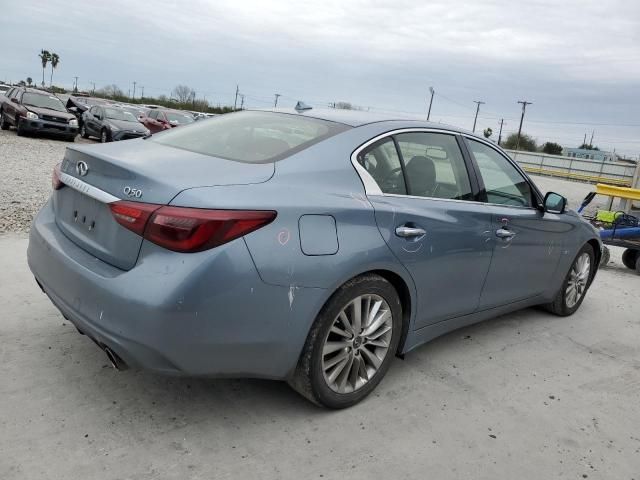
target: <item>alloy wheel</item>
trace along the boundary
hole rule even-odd
[[[392,336],[393,322],[391,309],[386,301],[382,297],[372,294],[357,296],[339,312],[334,320],[324,341],[322,355],[322,369],[325,381],[328,387],[335,392],[343,394],[357,391],[376,375],[388,353]]]
[[[572,308],[580,301],[586,290],[589,279],[591,259],[588,253],[584,252],[576,259],[570,272],[565,292],[565,300],[567,308]]]

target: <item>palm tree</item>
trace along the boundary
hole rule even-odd
[[[32,85],[33,81],[34,80],[30,77],[27,77],[26,80],[28,86],[30,87]]]
[[[45,85],[44,77],[47,64],[51,58],[51,54],[46,50],[41,50],[41,53],[38,55],[41,60],[43,71],[42,83],[42,87],[46,86]]]
[[[55,53],[51,53],[50,57],[51,67],[50,87],[52,87],[52,79],[54,70],[58,65],[60,61],[60,57]]]

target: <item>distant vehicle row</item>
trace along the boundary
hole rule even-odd
[[[215,115],[198,112],[189,112],[171,109],[153,105],[140,105],[112,102],[99,98],[63,94],[55,95],[45,91],[21,86],[13,87],[0,84],[0,128],[6,130],[14,126],[18,135],[34,133],[51,134],[73,142],[79,132],[83,138],[95,137],[103,143],[142,137]]]

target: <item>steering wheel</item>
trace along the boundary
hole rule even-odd
[[[397,167],[392,169],[381,179],[380,183],[383,191],[393,190],[397,188],[398,184],[397,183],[397,179],[398,173],[402,171],[402,167]]]

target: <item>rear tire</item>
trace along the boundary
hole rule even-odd
[[[373,274],[367,274],[352,279],[339,288],[326,303],[318,315],[309,333],[297,366],[289,384],[302,395],[317,405],[335,409],[353,406],[372,392],[385,375],[396,352],[402,331],[402,308],[398,294],[392,285],[383,277]]]
[[[640,257],[640,251],[632,249],[626,249],[622,255],[622,261],[624,265],[628,268],[632,270],[636,269],[637,262]]]
[[[0,129],[3,130],[7,130],[9,129],[9,125],[5,117],[4,112],[1,112],[0,110]]]
[[[595,257],[593,248],[590,244],[586,244],[581,249],[572,263],[570,268],[560,289],[553,301],[549,304],[545,305],[545,308],[552,313],[559,316],[568,316],[577,311],[584,299],[589,287],[595,267],[594,263]]]

